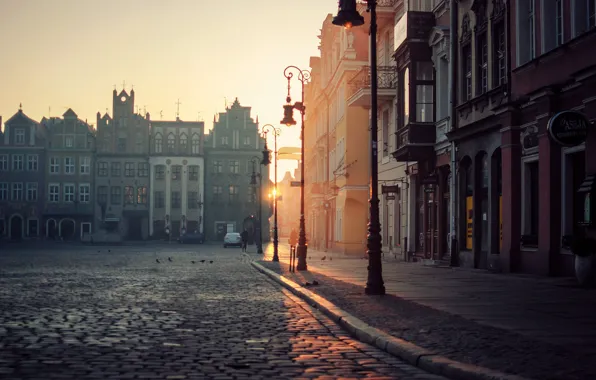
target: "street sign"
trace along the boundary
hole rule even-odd
[[[382,194],[397,193],[399,193],[399,186],[397,185],[382,185]]]
[[[395,200],[395,195],[386,195],[386,200]]]
[[[553,116],[549,121],[547,127],[551,139],[558,144],[562,146],[570,147],[579,145],[586,141],[590,121],[583,113],[575,111],[563,111]]]
[[[299,187],[301,186],[301,182],[299,181],[291,181],[291,187]]]

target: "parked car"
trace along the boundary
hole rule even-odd
[[[242,247],[242,239],[240,233],[236,232],[225,233],[224,242],[223,247],[226,248],[230,246]]]
[[[204,234],[197,231],[193,231],[195,232],[187,232],[178,239],[181,244],[203,244],[204,242]]]

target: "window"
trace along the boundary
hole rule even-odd
[[[103,177],[107,176],[108,174],[108,163],[106,162],[99,162],[98,165],[98,176]]]
[[[0,201],[6,201],[9,199],[8,194],[8,183],[4,182],[0,183]]]
[[[464,46],[462,50],[463,64],[464,76],[463,74],[462,93],[462,101],[465,102],[471,100],[472,96],[472,52],[471,45],[469,44]]]
[[[237,185],[230,185],[229,188],[229,198],[230,202],[233,202],[238,200],[239,188]]]
[[[155,178],[158,180],[163,180],[165,177],[165,166],[163,165],[156,165],[154,168],[155,174]]]
[[[64,184],[63,187],[63,201],[66,202],[74,202],[75,200],[75,185],[73,184]]]
[[[8,155],[4,154],[5,155],[0,155],[0,171],[8,171]]]
[[[590,29],[596,27],[596,0],[574,0],[572,3],[572,15],[573,37],[576,37],[586,32]]]
[[[127,125],[127,118],[121,118],[119,121],[119,126],[122,127],[126,127]]]
[[[478,83],[478,95],[486,93],[488,89],[488,45],[487,36],[486,32],[481,34],[477,35],[477,51],[476,49],[478,68],[478,74],[479,78]]]
[[[236,160],[230,160],[229,163],[229,169],[230,173],[238,174],[239,172],[239,162]]]
[[[38,200],[38,183],[36,182],[29,182],[31,183],[27,183],[26,194],[26,200],[32,202],[34,202]]]
[[[90,174],[91,165],[91,158],[89,157],[80,157],[80,174]]]
[[[255,203],[256,201],[256,196],[255,189],[253,186],[249,186],[248,188],[247,195],[247,202],[250,203]]]
[[[243,142],[245,146],[246,146],[250,145],[251,141],[250,137],[246,136],[245,138],[244,136]]]
[[[140,177],[148,177],[149,171],[149,163],[144,162],[140,162],[139,164],[138,162],[138,171],[137,175]]]
[[[221,138],[221,145],[223,146],[227,146],[228,144],[228,138],[229,137],[225,136]]]
[[[535,161],[524,163],[524,174],[523,172],[524,180],[524,207],[523,211],[524,215],[524,235],[538,236],[539,208],[539,164],[537,160]]]
[[[24,168],[24,164],[23,159],[24,161],[24,156],[21,154],[15,154],[13,155],[12,156],[12,170],[15,171],[22,171]]]
[[[139,154],[143,153],[143,137],[141,133],[139,132],[137,132],[135,138],[135,153]]]
[[[121,163],[119,162],[112,162],[111,165],[110,169],[111,171],[111,176],[114,177],[120,177],[121,175]]]
[[[197,209],[198,207],[198,192],[194,191],[190,191],[189,193],[188,191],[187,198],[188,208],[191,209]]]
[[[155,196],[155,208],[160,208],[160,209],[165,207],[165,195],[163,191],[156,191],[154,192]]]
[[[111,189],[110,199],[110,203],[114,205],[120,205],[122,201],[122,191],[120,187],[118,186],[112,186]]]
[[[535,58],[536,54],[535,45],[535,0],[520,0],[516,2],[518,8],[517,11],[518,16],[517,35],[518,40],[517,49],[518,65],[522,65]]]
[[[65,147],[68,148],[72,148],[74,145],[74,137],[72,136],[65,136]]]
[[[181,206],[181,199],[180,192],[176,191],[173,191],[171,195],[171,208],[174,209],[179,209]]]
[[[189,180],[192,181],[198,181],[199,177],[199,166],[195,165],[191,165],[188,170],[189,176]]]
[[[67,174],[75,174],[75,165],[74,158],[70,157],[65,157],[64,160],[64,173]]]
[[[221,196],[223,192],[221,186],[213,186],[213,197],[214,201],[217,201],[221,199]]]
[[[127,177],[134,177],[135,175],[135,166],[134,162],[126,162],[125,165],[125,171],[124,175]]]
[[[564,35],[563,26],[563,0],[555,0],[555,27],[556,25],[555,34],[555,40],[556,46],[563,44]]]
[[[147,205],[147,187],[143,186],[139,187],[137,187],[137,204]]]
[[[126,151],[126,138],[118,138],[117,143],[117,152],[120,153],[125,153]]]
[[[154,149],[155,153],[162,153],[162,138],[160,134],[156,135],[154,142]]]
[[[60,185],[58,184],[49,184],[48,191],[49,196],[48,198],[49,202],[55,203],[59,202],[60,198]]]
[[[222,161],[218,160],[217,160],[213,162],[213,172],[216,173],[222,173],[223,169]]]
[[[494,80],[493,87],[504,85],[506,81],[506,53],[506,46],[504,22],[500,21],[495,25],[493,29],[495,38],[493,42],[494,53],[493,58],[494,61],[493,66]]]
[[[410,82],[409,67],[403,72],[403,113],[401,126],[405,126],[409,124],[410,112]],[[338,154],[334,153],[336,159]]]
[[[106,186],[99,186],[98,188],[97,197],[98,203],[103,205],[107,203],[108,189],[108,187]]]
[[[195,133],[192,137],[191,144],[192,154],[200,154],[200,137],[196,134]]]
[[[563,39],[564,35],[563,28],[563,0],[542,0],[540,10],[541,14],[540,15],[542,40],[542,53],[545,53],[563,44]]]
[[[187,135],[183,133],[183,134],[180,135],[180,142],[179,140],[180,146],[180,153],[186,153],[188,148],[188,140]]]
[[[389,110],[384,110],[382,114],[382,135],[383,157],[387,157],[389,154]]]
[[[171,179],[174,180],[180,180],[181,178],[181,166],[179,165],[173,165],[171,171]]]
[[[175,138],[173,134],[171,133],[170,133],[167,138],[167,149],[168,153],[174,153],[175,149]]]
[[[434,70],[432,62],[418,62],[416,65],[416,122],[434,122]]]
[[[124,204],[134,204],[135,199],[134,188],[135,187],[129,186],[125,186],[124,191]]]
[[[25,143],[25,130],[21,128],[19,128],[15,130],[15,144],[18,145],[24,145]]]
[[[38,155],[34,154],[32,155],[28,155],[27,158],[27,170],[30,171],[37,171],[38,169]]]
[[[15,201],[22,201],[23,199],[23,184],[21,183],[12,183],[12,200]]]
[[[79,187],[79,202],[84,203],[89,203],[90,201],[90,185],[88,184],[80,184]]]

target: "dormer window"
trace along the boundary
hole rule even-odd
[[[221,145],[223,146],[227,146],[228,144],[228,138],[229,137],[225,136],[223,137],[222,137],[221,141]]]
[[[24,145],[25,143],[25,130],[21,128],[15,130],[15,144],[18,145]]]
[[[73,136],[66,136],[65,139],[65,147],[68,148],[72,148],[74,145],[74,140]]]

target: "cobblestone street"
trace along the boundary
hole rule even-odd
[[[62,249],[34,250],[4,247],[0,253],[0,379],[139,379],[341,378],[439,379],[369,346],[355,341],[330,320],[257,272],[243,259],[239,249],[224,249],[217,246],[152,245],[109,247],[66,246]]]

